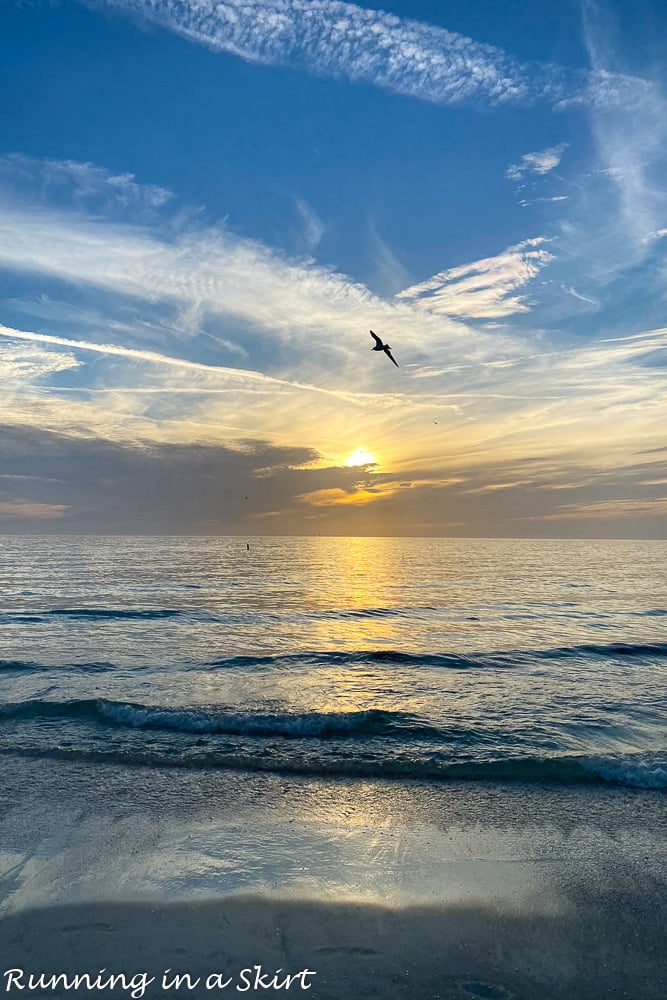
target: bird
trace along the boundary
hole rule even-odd
[[[398,367],[400,367],[392,355],[390,345],[384,344],[380,338],[371,330],[370,333],[376,342],[374,347],[371,349],[374,351],[384,351],[390,360]]]

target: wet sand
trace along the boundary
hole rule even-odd
[[[307,996],[324,1000],[358,1000],[369,997],[421,1000],[663,1000],[667,994],[666,926],[665,795],[631,790],[499,785],[308,781],[272,776],[84,766],[72,762],[0,758],[4,804],[0,821],[0,994],[11,997],[129,997],[133,975],[156,976],[142,996]],[[127,978],[113,989],[29,989],[28,974],[89,973],[94,980],[100,970]],[[201,979],[195,988],[162,989],[164,970]]]
[[[358,1000],[365,997],[463,1000],[482,997],[488,1000],[562,1000],[628,997],[632,1000],[663,1000],[667,994],[662,953],[664,927],[644,921],[641,934],[617,912],[598,913],[595,923],[580,914],[553,917],[474,906],[385,907],[357,904],[321,903],[251,896],[233,896],[211,901],[168,904],[100,903],[58,906],[9,915],[0,922],[2,969],[24,970],[1,980],[14,996],[132,996],[184,996],[305,994],[323,1000]],[[93,980],[103,968],[106,975],[125,973],[112,990],[17,990],[16,983],[28,984],[28,973],[88,972]],[[188,973],[195,988],[162,989],[162,976],[169,969],[167,980]],[[143,993],[139,977],[142,972],[156,978]]]

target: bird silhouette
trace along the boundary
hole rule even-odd
[[[370,333],[375,341],[375,346],[371,349],[374,351],[383,351],[394,364],[398,367],[400,367],[392,355],[390,345],[384,344],[380,338],[371,330]]]

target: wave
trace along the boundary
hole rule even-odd
[[[340,666],[370,663],[385,663],[393,665],[412,667],[428,667],[457,670],[499,668],[507,669],[528,664],[537,660],[565,659],[582,657],[635,659],[648,658],[667,658],[667,643],[635,643],[614,642],[606,644],[586,644],[538,649],[495,651],[467,654],[447,653],[413,653],[390,649],[339,652],[335,651],[308,651],[273,655],[224,657],[206,663],[205,667],[224,668],[263,667],[287,667],[297,664],[333,665]],[[192,664],[194,668],[201,669],[201,664]]]
[[[31,661],[11,660],[4,660],[0,660],[0,671],[32,671],[48,669],[48,667]]]
[[[388,607],[364,607],[333,609],[323,609],[306,611],[297,613],[299,617],[315,620],[327,620],[369,618],[412,617],[420,614],[438,612],[438,608],[431,605],[413,605],[405,606],[395,605]]]
[[[23,748],[5,745],[3,752],[155,766],[216,768],[282,772],[310,775],[399,779],[618,785],[632,788],[667,789],[667,751],[601,755],[564,753],[538,754],[527,745],[523,754],[479,756],[478,731],[454,726],[448,729],[431,727],[411,713],[378,710],[339,712],[268,713],[201,707],[163,707],[101,699],[62,701],[35,700],[0,705],[0,722],[47,722],[47,726],[37,732],[38,740],[63,731],[48,724],[54,721],[93,724],[74,744],[57,746]],[[101,746],[103,726],[125,730],[122,747]],[[175,735],[147,741],[140,731],[161,731]],[[215,735],[230,737],[225,744],[201,738]],[[297,753],[284,740],[299,740]],[[272,745],[256,742],[270,738]]]
[[[179,755],[150,747],[109,748],[60,746],[47,748],[0,748],[0,754],[11,756],[76,761],[84,763],[194,770],[220,769],[254,773],[272,773],[305,777],[445,782],[511,783],[570,786],[601,786],[656,791],[667,790],[667,752],[598,756],[571,755],[547,757],[531,756],[483,761],[439,762],[421,760],[336,758],[259,756],[238,751],[228,752],[195,749]]]
[[[0,705],[0,722],[35,722],[55,720],[131,730],[149,730],[173,733],[176,752],[187,748],[193,736],[222,736],[246,738],[249,742],[258,738],[329,742],[346,741],[372,753],[382,752],[395,756],[407,753],[433,757],[450,751],[468,752],[490,735],[481,729],[460,723],[443,726],[432,725],[415,714],[374,708],[363,710],[336,712],[273,712],[246,710],[221,706],[160,706],[98,698],[66,701],[34,699]],[[530,745],[525,737],[515,733],[514,744]],[[323,753],[335,752],[328,748]]]
[[[0,671],[19,672],[50,671],[48,670],[65,671],[71,670],[95,673],[109,672],[119,669],[115,664],[108,662],[90,662],[74,663],[58,665],[19,660],[0,660]]]
[[[421,725],[407,713],[390,712],[377,709],[347,712],[261,713],[187,707],[169,708],[100,699],[81,699],[66,702],[34,700],[0,706],[0,719],[34,720],[59,718],[118,725],[136,729],[162,729],[194,734],[224,734],[313,738],[343,737],[366,734],[387,735],[400,729],[402,736],[408,731],[426,736],[438,732],[430,727]]]
[[[79,620],[153,620],[179,618],[209,623],[236,624],[252,621],[256,623],[283,621],[340,620],[374,618],[404,617],[423,612],[433,612],[438,609],[429,606],[419,607],[384,607],[352,608],[293,611],[282,613],[271,611],[236,612],[230,611],[208,611],[204,609],[172,608],[115,608],[93,607],[54,608],[24,612],[6,612],[0,615],[0,623],[35,624],[48,620],[61,618]]]
[[[449,670],[506,670],[523,667],[538,661],[577,659],[615,659],[623,662],[667,659],[667,643],[635,643],[614,642],[606,644],[587,644],[538,649],[479,652],[463,654],[445,652],[437,653],[414,653],[391,649],[345,651],[309,650],[284,654],[244,655],[227,656],[207,661],[188,661],[178,664],[178,669],[188,671],[219,670],[270,670],[289,669],[295,666],[310,666],[314,668],[341,667],[369,664],[385,664],[413,669],[426,668]],[[37,671],[52,670],[111,671],[119,668],[112,663],[73,663],[56,665],[20,660],[0,660],[0,671]],[[179,612],[156,612],[131,613],[166,617]]]
[[[134,619],[143,620],[173,618],[181,616],[187,613],[179,609],[146,609],[124,608],[115,609],[107,608],[82,608],[73,608],[51,609],[26,613],[4,613],[0,618],[3,623],[34,624],[54,618],[89,619],[94,620],[117,619]]]
[[[203,664],[189,664],[186,668],[192,669],[211,668],[246,668],[257,667],[266,669],[291,667],[295,665],[332,666],[352,666],[360,664],[384,663],[401,666],[461,669],[498,665],[480,657],[449,653],[410,653],[397,650],[363,650],[359,651],[309,651],[259,656],[245,655],[219,658]]]
[[[567,646],[534,652],[531,655],[546,659],[553,658],[562,658],[583,655],[606,657],[667,657],[667,643],[636,643],[612,642],[605,644],[584,644],[567,647]]]

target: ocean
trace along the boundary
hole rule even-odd
[[[289,975],[316,1000],[663,1000],[667,993],[664,939],[666,888],[667,546],[666,542],[236,537],[4,537],[0,584],[0,990],[17,994],[33,974],[43,997],[132,996],[131,984],[147,982],[146,998],[173,996],[160,977],[190,976],[180,995],[209,997],[223,988],[274,996]],[[65,974],[121,984],[76,992]]]
[[[558,783],[599,783],[649,789],[666,788],[667,546],[664,542],[341,538],[65,537],[5,537],[2,542],[0,634],[0,751],[5,754],[127,765],[257,771],[327,777]]]

